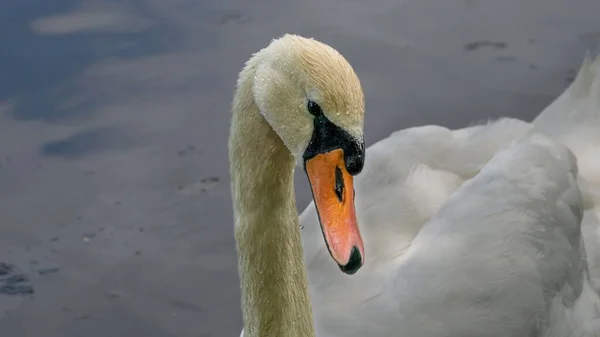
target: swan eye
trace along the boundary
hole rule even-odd
[[[316,117],[322,115],[323,113],[321,107],[316,103],[312,101],[309,101],[307,107],[309,113]]]

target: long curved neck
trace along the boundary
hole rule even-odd
[[[229,153],[236,238],[242,293],[242,304],[245,337],[313,337],[315,333],[307,287],[306,271],[303,263],[302,246],[294,192],[293,178],[294,162],[292,155],[269,125],[260,114],[253,98],[251,81],[255,68],[250,63],[241,74],[233,104],[233,114],[229,144]]]

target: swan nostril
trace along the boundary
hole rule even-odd
[[[335,184],[334,189],[339,202],[343,202],[343,199],[344,183],[341,169],[337,166],[336,165],[335,176]]]
[[[346,265],[339,265],[340,269],[345,273],[351,275],[356,273],[362,266],[362,259],[361,254],[358,248],[359,247],[353,246],[350,256],[350,257]]]

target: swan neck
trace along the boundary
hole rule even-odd
[[[252,90],[253,67],[250,63],[241,74],[233,104],[233,114],[229,144],[229,151],[236,240],[242,297],[242,307],[245,337],[314,337],[312,313],[307,288],[306,272],[303,262],[302,245],[294,193],[293,174],[295,163],[290,152],[259,112],[254,100]]]

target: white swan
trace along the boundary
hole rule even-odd
[[[583,224],[587,249],[592,267],[597,266],[600,240],[596,216],[600,186],[600,103],[600,60],[593,63],[586,59],[574,83],[531,124],[513,119],[503,119],[495,122],[454,131],[438,126],[426,126],[399,131],[368,148],[363,172],[354,178],[356,193],[356,212],[365,248],[360,248],[360,236],[352,223],[333,232],[342,237],[324,235],[332,252],[326,248],[319,224],[327,231],[331,217],[327,213],[319,218],[312,202],[300,217],[315,328],[317,336],[558,336],[600,336],[598,296],[589,283],[598,286],[598,279],[588,279],[585,254],[575,250],[580,237],[577,190],[566,172],[574,168],[568,152],[534,132],[540,131],[569,146],[577,157],[581,177],[579,181],[587,200]],[[273,127],[295,158],[300,159],[313,131],[306,119],[311,116],[299,112],[309,97],[325,105],[331,98],[344,101],[357,112],[346,115],[342,111],[324,109],[324,115],[353,135],[345,139],[361,139],[362,121],[362,92],[356,78],[339,75],[351,68],[334,53],[324,53],[327,47],[315,41],[286,36],[254,56],[242,73],[240,84],[249,79],[244,73],[253,70],[255,82],[245,95],[248,102],[263,102],[265,131]],[[261,275],[244,256],[256,246],[239,228],[253,228],[236,220],[236,235],[239,247],[244,311],[246,336],[313,336],[309,305],[302,288],[304,280],[298,260],[293,261],[299,279],[289,283],[260,282]],[[275,312],[288,312],[266,288],[259,295],[255,283],[274,289],[287,287],[302,294],[300,302],[286,298],[304,309],[295,324],[306,328],[301,333],[277,333],[262,326],[290,326],[282,319],[265,318],[270,309],[266,302],[274,304]],[[362,260],[367,253],[367,262],[356,275],[345,275],[332,265],[332,258],[346,268],[352,246],[358,246]],[[261,196],[255,190],[253,209],[239,207],[242,200],[234,198],[237,219],[268,205],[266,192]],[[324,83],[351,83],[344,91],[310,88],[314,75]],[[311,62],[294,62],[278,53],[298,53],[298,44],[303,53],[310,49]],[[265,260],[272,259],[276,249],[261,241]],[[257,69],[268,69],[270,83],[260,82]],[[241,127],[235,116],[240,113],[235,104],[232,130]],[[233,193],[242,193],[243,187],[233,179]],[[316,202],[321,203],[318,187],[312,186]],[[276,100],[264,94],[278,87]],[[257,264],[266,267],[267,261],[261,264],[258,251],[253,251]],[[538,223],[522,215],[528,212],[542,221]],[[548,236],[531,230],[538,227],[547,229]],[[232,151],[232,176],[236,174],[235,155]],[[254,171],[247,171],[245,180],[252,180]],[[543,199],[532,193],[544,189]],[[245,137],[247,147],[255,140]],[[295,216],[287,213],[287,222]],[[535,248],[546,254],[534,254]],[[296,241],[289,242],[296,250]]]

